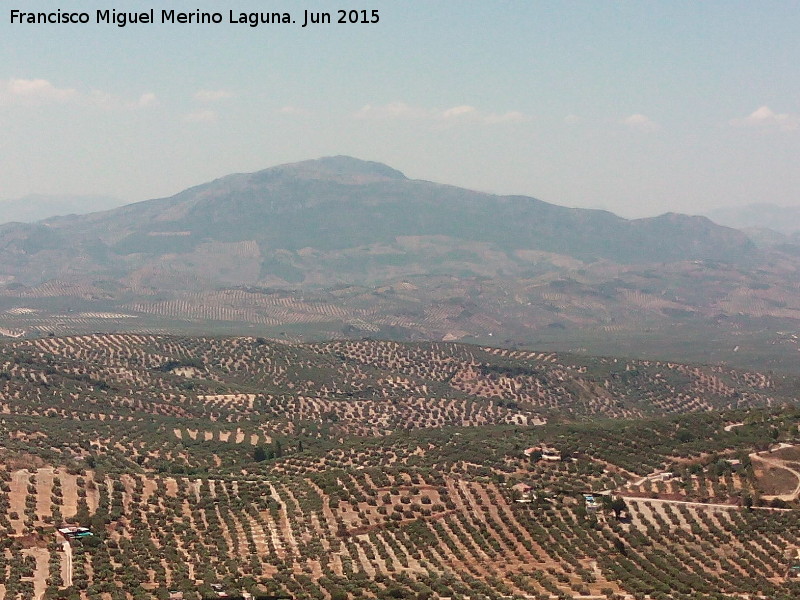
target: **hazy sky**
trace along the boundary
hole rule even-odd
[[[607,208],[626,216],[652,215],[671,210],[697,213],[714,207],[761,202],[800,205],[800,3],[788,2],[616,2],[364,0],[357,3],[280,0],[270,1],[6,0],[0,13],[0,199],[35,193],[109,194],[130,202],[167,195],[229,173],[253,171],[287,162],[341,153],[384,162],[414,177],[499,193],[519,193],[562,205]],[[11,25],[9,11],[88,11],[114,7],[121,12],[160,9],[219,11],[222,25]],[[302,28],[303,12],[352,8],[379,9],[379,24],[331,24]],[[290,11],[299,23],[251,26],[227,23],[229,12]]]

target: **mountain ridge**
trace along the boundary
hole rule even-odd
[[[780,206],[770,203],[757,203],[740,206],[719,208],[708,212],[707,215],[713,220],[723,225],[740,229],[747,228],[768,229],[789,236],[800,232],[800,206]]]
[[[14,222],[31,223],[59,216],[75,214],[85,214],[115,208],[122,205],[120,200],[112,197],[99,195],[64,195],[30,194],[23,197],[0,201],[0,224]]]
[[[43,222],[48,227],[98,239],[122,255],[161,252],[165,244],[146,245],[140,236],[165,236],[177,230],[186,238],[171,249],[180,253],[205,241],[236,242],[255,240],[262,248],[297,250],[317,244],[330,249],[386,242],[407,235],[441,235],[493,244],[506,249],[530,249],[561,253],[584,260],[596,257],[623,263],[660,262],[701,259],[738,261],[756,251],[745,235],[703,219],[672,214],[630,221],[606,211],[563,207],[526,196],[489,194],[437,183],[408,179],[399,171],[379,163],[339,156],[276,166],[249,174],[235,174],[193,187],[167,198],[149,200],[90,215],[61,217]]]

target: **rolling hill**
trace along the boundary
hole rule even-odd
[[[0,342],[0,534],[0,598],[7,600],[118,600],[232,597],[243,591],[305,600],[566,599],[732,600],[751,595],[787,600],[797,597],[798,583],[791,575],[800,541],[795,469],[798,455],[797,377],[688,364],[586,357],[444,343],[404,344],[370,341],[293,345],[252,337],[230,338],[124,334]]]

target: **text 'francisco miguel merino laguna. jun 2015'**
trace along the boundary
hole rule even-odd
[[[170,9],[150,10],[131,12],[114,9],[98,9],[92,12],[73,12],[62,9],[46,12],[35,12],[11,9],[9,13],[10,24],[28,25],[43,24],[105,24],[123,27],[130,25],[169,24],[211,25],[226,24],[241,24],[253,27],[270,24],[295,24],[304,27],[314,25],[337,24],[376,24],[380,22],[379,9],[340,9],[324,12],[306,10],[291,12],[242,12],[231,9],[221,12],[195,11],[178,11]]]

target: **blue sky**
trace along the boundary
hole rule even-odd
[[[111,8],[110,0],[8,1],[0,12],[0,200],[33,193],[106,194],[130,202],[168,195],[228,173],[254,171],[277,164],[341,153],[386,163],[414,177],[494,192],[524,194],[562,205],[607,208],[625,216],[653,215],[672,210],[696,214],[715,207],[761,202],[800,205],[800,6],[795,2],[593,2],[372,0],[351,6],[381,11],[378,25],[262,25],[253,29],[244,25],[11,25],[9,11],[89,11]],[[302,21],[303,11],[334,11],[349,3],[282,0],[163,1],[122,0],[113,4],[118,11],[174,9],[236,12],[284,10]]]

